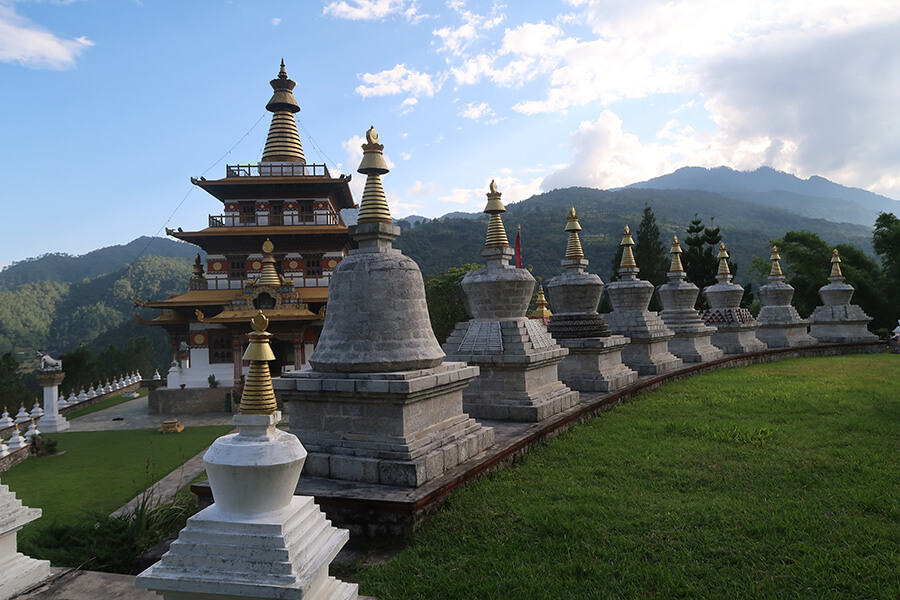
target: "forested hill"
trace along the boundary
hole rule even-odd
[[[123,268],[127,264],[135,261],[139,255],[193,259],[199,248],[193,245],[164,238],[143,236],[127,244],[111,246],[96,250],[80,256],[75,256],[59,253],[52,253],[14,263],[0,272],[0,290],[11,290],[25,283],[46,281],[62,283],[77,282],[108,274]]]
[[[624,226],[628,223],[634,231],[640,221],[645,203],[652,208],[658,219],[663,243],[668,247],[673,235],[684,236],[685,229],[696,214],[707,224],[720,227],[722,236],[733,258],[741,267],[736,279],[744,283],[750,280],[749,269],[753,256],[768,259],[771,250],[769,243],[791,229],[816,233],[830,244],[849,243],[872,255],[871,227],[813,219],[777,208],[725,197],[714,193],[677,190],[627,189],[606,191],[589,188],[566,188],[545,193],[508,206],[503,218],[511,245],[520,224],[524,262],[532,267],[535,275],[546,279],[562,272],[560,262],[564,256],[568,237],[564,231],[568,207],[575,206],[582,226],[581,240],[590,269],[608,282],[612,273],[611,263]],[[483,262],[479,254],[484,244],[487,227],[487,214],[475,219],[448,218],[426,222],[404,230],[394,245],[417,261],[425,275],[435,274],[461,264]],[[823,270],[828,270],[828,257],[823,257]]]
[[[878,212],[900,213],[900,202],[862,189],[846,187],[815,175],[806,180],[768,167],[761,167],[753,171],[737,171],[727,167],[718,167],[710,169],[698,167],[684,167],[672,173],[627,186],[628,188],[698,190],[722,194],[728,197],[777,207],[810,217],[870,226],[874,223]]]

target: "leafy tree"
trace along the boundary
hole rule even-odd
[[[466,321],[470,318],[466,313],[457,288],[460,281],[465,274],[470,271],[480,269],[482,265],[470,263],[449,269],[437,275],[428,276],[425,280],[425,291],[431,324],[437,340],[442,343],[448,338],[456,323]]]
[[[33,395],[26,387],[22,374],[19,370],[20,365],[12,352],[8,352],[0,356],[0,394],[6,407],[14,413],[20,405],[29,403]]]
[[[895,299],[900,297],[900,220],[892,213],[878,213],[873,234],[873,248],[880,258],[885,284],[885,290],[888,296]],[[893,314],[889,317],[892,321],[900,316],[900,310],[894,307]]]
[[[97,370],[97,365],[92,352],[86,345],[80,345],[75,349],[61,356],[63,363],[63,370],[65,374],[64,387],[77,393],[82,388],[87,390],[92,383],[96,383],[98,375]]]

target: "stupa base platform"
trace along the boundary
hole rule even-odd
[[[296,435],[309,453],[303,473],[308,476],[404,487],[418,487],[483,451],[493,443],[493,430],[482,426],[463,411],[463,389],[478,373],[478,369],[458,362],[446,362],[436,368],[392,373],[324,373],[313,371],[294,372],[272,381],[289,412],[290,431]]]
[[[248,598],[290,600],[355,600],[358,596],[358,585],[341,582],[328,575],[329,565],[349,539],[349,531],[333,527],[310,496],[294,496],[285,509],[251,518],[221,512],[215,504],[189,518],[186,526],[160,561],[143,572],[136,579],[136,586],[153,590],[168,600],[244,600]]]
[[[713,345],[711,341],[711,335],[715,328],[705,328],[700,332],[678,331],[668,344],[668,351],[680,358],[686,363],[704,362],[718,359],[724,356],[724,351]]]
[[[567,387],[580,392],[609,392],[621,389],[637,380],[638,374],[622,363],[622,349],[630,342],[629,338],[618,334],[605,337],[575,338],[558,340],[559,344],[569,350],[568,354],[557,367],[559,378]]]
[[[668,350],[668,343],[672,336],[666,335],[658,338],[649,338],[631,337],[631,342],[623,349],[622,360],[625,365],[637,372],[639,376],[652,375],[663,375],[683,367],[683,361]]]
[[[845,343],[873,341],[878,337],[868,331],[867,326],[871,320],[859,306],[848,304],[831,304],[817,307],[808,320],[810,327],[810,335],[821,343]]]
[[[756,337],[767,345],[767,347],[772,349],[779,348],[789,348],[810,346],[819,343],[816,339],[809,335],[808,330],[807,322],[799,322],[779,324],[768,324],[760,322],[759,328],[756,332]]]
[[[9,598],[47,579],[50,575],[50,561],[31,558],[17,551],[17,532],[25,525],[39,518],[41,514],[40,509],[26,507],[6,485],[0,484],[0,574],[0,598]]]
[[[65,418],[58,414],[52,415],[45,413],[37,422],[38,430],[44,433],[52,433],[64,431],[70,428],[70,423]]]
[[[767,345],[756,337],[756,333],[758,326],[754,324],[740,324],[735,326],[717,325],[717,332],[712,336],[711,341],[713,345],[723,350],[726,355],[730,355],[743,354],[763,351],[767,349]]]

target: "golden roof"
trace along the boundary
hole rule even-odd
[[[488,201],[484,212],[490,215],[490,219],[485,246],[486,248],[509,247],[508,239],[500,215],[506,210],[501,200],[501,194],[498,190],[496,183],[493,179],[489,186],[489,191],[487,195]]]
[[[830,261],[832,265],[830,277],[843,277],[840,265],[841,261],[837,248],[833,249],[831,261]]]
[[[578,233],[582,229],[578,221],[574,207],[571,207],[567,219],[567,224],[565,230],[569,233],[569,237],[567,247],[565,258],[567,260],[571,260],[584,259],[584,255]]]
[[[305,307],[301,308],[288,308],[283,307],[279,308],[262,310],[266,317],[273,322],[304,321],[320,319],[320,316],[313,313]],[[235,309],[227,309],[212,317],[206,317],[203,322],[210,323],[229,323],[246,322],[248,318],[261,311],[254,308],[237,308]]]
[[[622,257],[620,263],[620,269],[629,268],[637,268],[632,248],[634,242],[631,235],[629,226],[625,225],[620,245],[623,249]]]
[[[719,263],[717,277],[720,276],[730,275],[730,269],[728,263],[729,254],[726,249],[724,242],[720,243],[719,252],[717,256]]]
[[[378,143],[378,133],[372,125],[366,133],[366,143],[362,144],[363,158],[358,169],[359,173],[367,175],[366,182],[357,219],[357,224],[374,223],[381,222],[390,224],[392,221],[380,176],[389,172],[383,153],[384,146]]]
[[[276,412],[277,405],[269,369],[268,362],[275,359],[269,341],[271,334],[265,331],[269,321],[261,310],[250,321],[253,331],[249,335],[250,343],[243,356],[244,360],[251,361],[247,377],[244,383],[240,406],[240,413],[245,414],[272,414]]]
[[[770,258],[772,265],[770,273],[770,277],[782,277],[783,273],[780,264],[780,256],[778,251],[777,246],[773,246],[772,251]]]
[[[684,273],[684,269],[680,257],[682,251],[677,236],[673,236],[673,241],[670,252],[672,255],[671,263],[669,268],[669,272],[674,273]]]
[[[273,115],[262,157],[261,162],[292,162],[305,164],[306,160],[293,114],[301,110],[292,93],[296,83],[288,78],[282,59],[280,71],[276,79],[269,81],[274,92],[266,107]]]

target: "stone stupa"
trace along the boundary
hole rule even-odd
[[[394,486],[418,487],[493,445],[493,429],[482,426],[463,412],[463,388],[478,375],[478,368],[459,362],[447,362],[430,324],[421,272],[416,263],[391,245],[401,231],[391,220],[380,176],[389,172],[374,127],[367,132],[363,158],[358,171],[367,177],[357,223],[350,231],[358,246],[335,268],[330,283],[327,315],[317,346],[309,361],[313,369],[290,372],[274,382],[281,398],[288,403],[291,429],[309,450],[306,475]]]
[[[157,592],[166,600],[197,600],[217,598],[248,598],[288,600],[354,600],[358,597],[358,586],[340,581],[328,575],[329,565],[349,539],[348,531],[333,527],[311,497],[293,495],[308,453],[295,435],[277,429],[282,414],[277,409],[268,363],[275,358],[269,343],[268,320],[260,310],[251,322],[253,330],[243,359],[251,361],[238,413],[232,419],[239,432],[218,438],[203,456],[215,503],[188,519],[187,524],[161,560],[137,576],[135,585]]]
[[[756,337],[766,343],[768,348],[785,348],[811,346],[818,342],[808,334],[808,322],[800,317],[797,311],[791,304],[795,288],[785,282],[785,278],[780,265],[780,257],[777,246],[773,246],[770,259],[772,266],[768,279],[769,283],[759,288],[758,294],[762,307],[757,317],[759,328],[756,333]]]
[[[605,284],[598,275],[584,272],[589,262],[585,259],[578,232],[582,230],[573,206],[569,212],[565,229],[569,236],[564,260],[560,262],[567,272],[551,279],[547,285],[553,313],[547,329],[558,343],[570,352],[558,366],[559,377],[568,386],[581,392],[608,392],[620,389],[636,381],[638,374],[622,363],[622,349],[631,341],[626,336],[612,334],[607,324],[597,310]]]
[[[680,257],[682,251],[676,235],[671,246],[672,259],[668,274],[669,282],[659,287],[657,291],[662,308],[659,315],[675,335],[669,342],[668,347],[669,351],[686,362],[703,362],[720,359],[725,353],[711,343],[711,336],[716,332],[716,328],[706,324],[695,307],[696,301],[700,291],[696,285],[686,280],[686,275]]]
[[[487,195],[488,201],[484,212],[490,215],[487,239],[481,255],[486,261],[486,267],[466,273],[459,286],[465,308],[472,319],[456,325],[443,347],[449,359],[463,361],[481,368],[481,375],[463,392],[464,410],[478,418],[518,421],[540,421],[569,408],[579,401],[579,394],[559,381],[557,366],[569,352],[554,341],[541,320],[527,318],[526,314],[535,288],[535,280],[527,270],[510,266],[509,261],[513,256],[500,215],[505,211],[496,183],[492,181]]]
[[[668,343],[674,336],[674,332],[668,328],[656,312],[647,310],[655,287],[650,282],[638,279],[639,268],[635,261],[632,248],[634,244],[629,227],[625,225],[621,243],[623,251],[618,272],[619,279],[606,285],[606,291],[612,310],[605,318],[612,332],[629,337],[631,342],[623,348],[622,361],[641,375],[662,375],[682,367],[683,361],[668,350]]]
[[[857,305],[849,304],[855,289],[845,282],[840,265],[841,261],[837,248],[832,252],[831,264],[830,283],[819,289],[819,295],[824,304],[817,307],[809,318],[810,328],[809,334],[820,343],[841,343],[873,341],[878,338],[867,330],[867,325],[872,319]]]
[[[721,242],[718,255],[719,265],[716,278],[718,282],[705,288],[703,292],[710,307],[703,314],[704,321],[709,325],[715,326],[717,330],[712,337],[712,343],[723,350],[727,354],[740,354],[764,351],[767,345],[755,336],[759,325],[747,309],[739,306],[745,289],[733,282],[727,260],[729,256],[725,244]]]
[[[36,560],[17,551],[17,533],[25,525],[41,517],[41,509],[26,507],[6,485],[0,484],[0,598],[11,598],[50,577],[50,562],[46,560]]]

